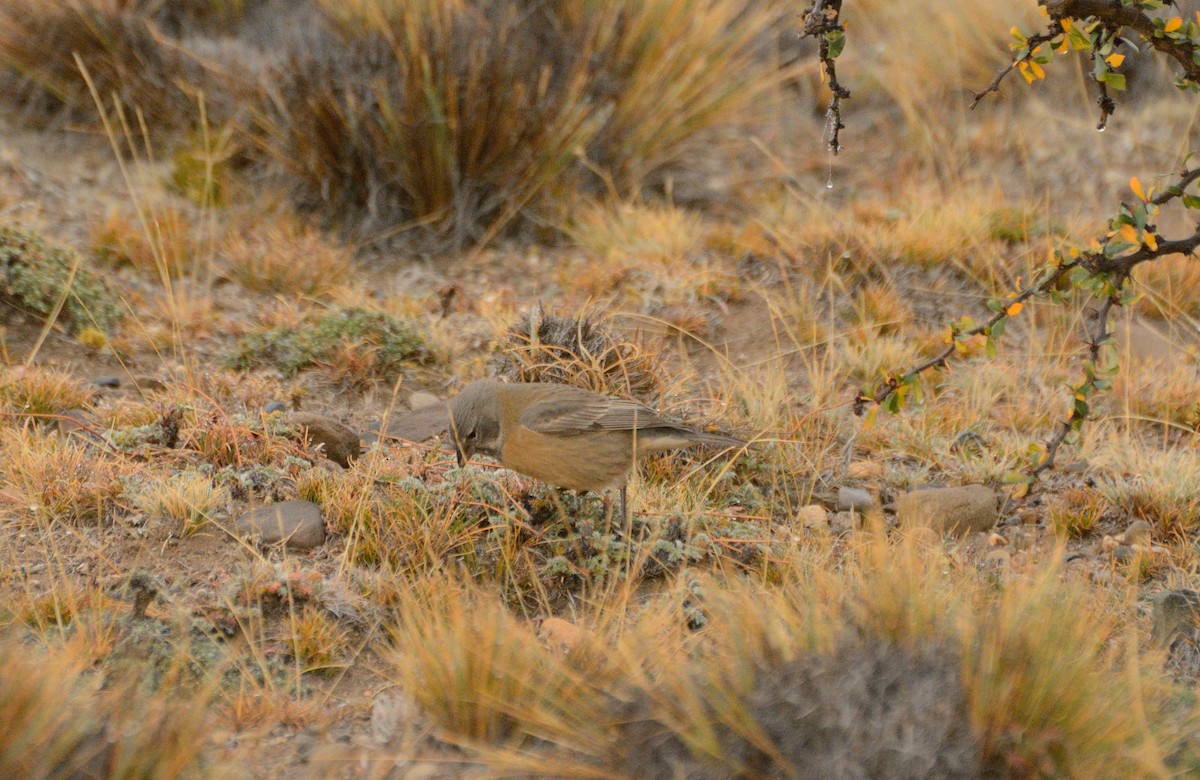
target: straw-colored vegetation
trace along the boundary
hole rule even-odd
[[[1169,621],[1162,591],[1200,590],[1200,419],[1197,260],[1173,256],[1138,266],[1114,323],[1121,371],[1078,384],[1097,305],[1074,277],[1016,306],[1006,303],[1059,254],[1133,232],[1142,243],[1191,229],[1185,208],[1165,207],[1154,225],[1107,221],[1165,191],[1195,136],[1195,95],[1176,92],[1153,52],[1113,66],[1130,78],[1104,136],[1095,131],[1094,63],[1056,54],[1044,80],[1026,63],[972,113],[968,102],[1012,56],[1008,44],[1045,22],[1034,2],[846,2],[842,154],[830,159],[822,140],[829,97],[812,42],[795,43],[800,4],[771,0],[188,0],[0,0],[0,777],[440,776],[671,777],[1170,777],[1199,773],[1200,626],[1186,608]],[[630,483],[630,517],[618,516],[612,496],[563,494],[481,458],[460,469],[439,428],[440,401],[478,377],[566,382],[647,402],[674,418],[750,439],[744,451],[672,453],[643,462]],[[247,511],[296,498],[320,508],[317,545],[264,546],[238,532]],[[856,395],[951,346],[949,365],[910,383],[865,419],[853,414]],[[997,499],[975,531],[952,530],[979,506],[937,517],[926,489],[984,485]],[[1091,415],[1024,498],[1013,487],[1076,403]],[[963,335],[992,298],[1006,314],[1004,338]],[[1192,29],[1158,9],[1163,41]]]

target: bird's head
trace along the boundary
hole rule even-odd
[[[500,404],[497,392],[499,382],[482,380],[471,383],[457,396],[449,401],[450,419],[450,433],[453,438],[459,465],[463,467],[474,454],[481,453],[498,459],[500,455]]]

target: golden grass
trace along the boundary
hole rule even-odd
[[[687,165],[696,139],[711,141],[726,118],[750,124],[765,149],[779,130],[755,122],[786,73],[762,74],[750,60],[794,9],[704,0],[593,4],[599,24],[580,51],[616,81],[613,95],[584,108],[582,84],[549,103],[546,157],[523,169],[524,145],[500,146],[498,161],[469,156],[529,124],[533,102],[516,100],[480,117],[467,111],[513,72],[491,66],[505,53],[498,39],[447,50],[464,30],[508,30],[480,2],[320,4],[352,41],[368,31],[412,32],[383,39],[373,54],[396,61],[431,56],[429,73],[405,72],[411,104],[371,129],[377,144],[357,159],[400,163],[398,180],[421,186],[402,210],[451,244],[495,237],[516,222],[567,246],[496,245],[468,260],[448,259],[458,289],[443,308],[432,291],[439,263],[397,275],[390,254],[353,251],[267,195],[261,203],[220,195],[252,190],[222,155],[198,160],[203,173],[173,183],[193,205],[161,193],[161,169],[129,154],[147,146],[110,110],[108,131],[126,170],[132,217],[113,216],[92,228],[92,248],[116,261],[135,321],[112,341],[133,369],[168,377],[167,388],[148,397],[100,392],[75,379],[79,369],[7,367],[0,371],[0,623],[45,648],[0,643],[0,775],[28,773],[101,732],[122,750],[122,776],[198,775],[221,769],[197,756],[210,743],[237,745],[243,767],[287,774],[278,745],[300,730],[348,729],[356,750],[376,734],[375,695],[391,688],[416,705],[403,758],[466,762],[492,775],[612,777],[664,768],[684,776],[793,773],[810,753],[797,753],[795,735],[838,706],[851,707],[846,723],[875,724],[876,710],[852,708],[862,669],[899,670],[883,690],[911,735],[932,711],[959,730],[955,745],[997,776],[1161,777],[1195,770],[1196,711],[1185,689],[1163,679],[1162,655],[1147,642],[1137,599],[1165,587],[1192,587],[1197,558],[1188,541],[1200,522],[1193,365],[1119,377],[1097,423],[1059,456],[1084,461],[1068,474],[1049,474],[1041,502],[1005,510],[1023,524],[960,540],[892,528],[873,512],[860,529],[800,522],[804,507],[832,508],[839,486],[865,487],[884,504],[910,488],[1004,480],[1070,405],[1062,384],[1076,375],[1085,303],[1030,303],[993,359],[980,344],[924,384],[924,399],[866,429],[848,409],[856,390],[941,348],[949,321],[1012,289],[1063,240],[1057,200],[1030,194],[1045,185],[1008,179],[1008,151],[1050,175],[1087,167],[1079,149],[1044,160],[1007,125],[1022,109],[1042,122],[1062,112],[1009,85],[973,138],[963,86],[981,86],[1007,57],[1007,26],[1029,27],[1032,4],[935,3],[916,22],[899,4],[851,5],[845,75],[880,142],[921,151],[917,159],[840,179],[832,193],[803,191],[812,160],[770,174],[758,200],[702,211],[671,202],[673,166]],[[344,338],[302,373],[214,370],[215,357],[257,324],[303,332],[315,327],[314,302],[360,306],[365,295],[384,289],[384,309],[427,327],[442,363],[405,363],[396,372],[398,395],[452,392],[458,378],[506,368],[525,380],[553,372],[607,392],[633,392],[630,374],[671,415],[725,428],[756,441],[745,453],[711,459],[703,452],[651,459],[630,485],[634,517],[613,519],[599,499],[555,494],[487,464],[455,469],[452,453],[383,443],[348,470],[309,467],[281,416],[263,416],[270,400],[334,410],[358,423],[390,414],[390,388],[376,388],[380,345]],[[291,496],[316,501],[333,533],[324,548],[305,555],[187,534],[231,509]],[[353,97],[395,97],[382,83],[302,95],[333,113],[304,114],[314,125],[288,126],[286,117],[254,117],[273,136],[277,162],[337,171],[314,139],[346,138],[359,116]],[[490,342],[541,296],[614,326],[612,361],[606,346],[581,356],[531,338]],[[185,683],[174,678],[142,698],[105,692],[112,663],[148,674],[160,661],[130,655],[127,631],[156,635],[173,675],[188,668],[215,697],[173,705]],[[1193,262],[1164,262],[1139,271],[1140,315],[1197,317]],[[1149,520],[1158,549],[1114,565],[1091,541],[1128,517]],[[163,596],[138,620],[112,583],[134,562],[165,575]],[[37,417],[87,408],[120,452],[53,436]],[[354,201],[353,192],[306,205],[362,208],[370,234],[388,223],[389,200]],[[847,761],[868,760],[883,740],[844,732]],[[223,135],[196,142],[176,162],[195,175],[198,148],[229,152]],[[574,2],[551,8],[561,25],[585,24]],[[904,686],[915,679],[934,682],[935,708]],[[405,122],[442,107],[445,125]],[[996,161],[995,181],[968,170]],[[660,334],[626,343],[627,327]]]

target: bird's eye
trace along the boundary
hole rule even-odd
[[[467,440],[474,440],[478,438],[478,432],[472,429],[467,435]]]

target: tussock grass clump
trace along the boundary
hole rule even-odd
[[[588,177],[603,182],[620,194],[633,194],[685,154],[708,129],[739,122],[782,77],[763,48],[764,34],[787,13],[780,4],[715,0],[568,0],[556,3],[479,0],[451,3],[370,3],[320,3],[330,29],[303,42],[303,47],[273,69],[254,127],[273,167],[290,179],[298,204],[320,210],[353,231],[372,238],[418,227],[437,249],[487,243],[517,219],[531,225],[558,224],[564,208]]]
[[[124,492],[123,471],[118,463],[101,453],[75,442],[58,437],[47,437],[30,429],[0,430],[0,457],[8,465],[0,475],[0,502],[19,515],[32,515],[44,523],[95,524],[106,522],[119,507]]]
[[[118,213],[111,213],[93,228],[91,239],[96,256],[103,261],[115,266],[128,266],[142,274],[159,280],[178,279],[195,275],[205,258],[192,219],[187,212],[175,206],[162,206],[145,211],[145,225]]]
[[[84,263],[82,257],[67,249],[53,245],[33,230],[9,225],[0,226],[0,295],[11,299],[19,306],[42,316],[61,315],[76,332],[89,328],[111,329],[122,317],[122,305],[96,272]]]
[[[227,361],[229,367],[240,370],[256,368],[273,368],[288,377],[307,367],[322,366],[332,368],[356,365],[359,379],[368,379],[373,376],[390,377],[401,372],[406,364],[422,361],[426,354],[421,337],[412,325],[386,313],[358,308],[345,308],[325,314],[310,324],[279,327],[242,337]]]
[[[139,509],[148,514],[163,517],[177,524],[185,535],[193,533],[212,520],[224,509],[228,501],[225,490],[215,487],[211,478],[195,472],[184,472],[169,478],[148,480],[135,491],[135,502]]]
[[[1103,495],[1096,490],[1080,487],[1070,487],[1054,497],[1049,503],[1047,519],[1051,527],[1062,537],[1082,537],[1091,532],[1107,511],[1109,506]]]
[[[470,586],[433,579],[401,594],[390,664],[396,680],[440,726],[441,736],[481,751],[491,767],[528,768],[566,760],[581,776],[585,770],[653,777],[789,776],[812,768],[814,776],[829,776],[854,765],[865,776],[911,777],[1046,776],[1161,776],[1194,726],[1160,673],[1125,652],[1119,629],[1093,599],[1058,580],[1057,572],[996,585],[948,567],[941,547],[909,540],[896,545],[880,538],[853,545],[840,571],[798,556],[792,576],[775,589],[729,577],[702,579],[642,604],[637,614],[615,619],[611,611],[629,607],[619,591],[600,599],[594,617],[578,616],[581,643],[562,657],[539,644],[499,603]]]
[[[224,241],[219,253],[224,262],[224,275],[248,289],[266,294],[288,294],[315,297],[326,296],[349,278],[352,266],[350,252],[346,247],[331,242],[319,232],[293,218],[276,218],[261,224],[247,226],[246,230],[236,232]]]
[[[577,734],[580,741],[587,740],[600,714],[596,695],[564,663],[543,648],[531,629],[512,617],[502,602],[466,589],[447,578],[437,578],[409,591],[397,607],[397,621],[392,632],[394,649],[387,657],[395,678],[442,730],[444,738],[468,742],[518,742],[524,736],[542,733]]]
[[[1165,451],[1137,450],[1126,453],[1130,459],[1124,466],[1131,471],[1126,474],[1106,477],[1100,480],[1098,488],[1109,502],[1136,517],[1146,520],[1155,526],[1156,534],[1166,537],[1191,535],[1200,524],[1200,459],[1194,451],[1179,449]]]
[[[9,0],[0,6],[0,61],[19,75],[16,94],[24,98],[29,111],[46,115],[64,112],[75,119],[95,119],[95,107],[73,55],[77,53],[89,71],[101,96],[106,99],[115,93],[124,104],[139,108],[153,127],[180,127],[198,115],[197,105],[187,85],[203,80],[203,70],[197,61],[189,59],[177,43],[160,32],[152,15],[155,8],[169,11],[174,4],[145,0]]]
[[[66,652],[39,652],[11,638],[0,639],[0,721],[6,725],[0,732],[0,776],[45,779],[76,777],[103,778],[169,778],[198,775],[224,777],[232,775],[204,758],[206,738],[205,711],[192,697],[132,696],[126,685],[100,691],[101,678],[85,676],[86,661]]]
[[[516,382],[554,382],[578,386],[601,393],[632,397],[651,404],[660,398],[662,368],[651,354],[635,342],[619,339],[598,316],[570,317],[534,309],[509,328],[499,345],[499,353],[494,359],[498,376]]]
[[[33,366],[24,368],[7,368],[0,371],[0,411],[15,415],[28,415],[32,417],[47,415],[59,415],[72,410],[85,409],[91,406],[94,391],[78,379],[60,371]]]
[[[569,41],[546,18],[548,5],[536,10],[520,3],[480,0],[461,3],[364,4],[362,16],[338,8],[332,29],[313,38],[271,73],[276,85],[258,117],[258,132],[273,164],[292,181],[296,200],[302,207],[322,210],[363,234],[423,225],[435,245],[454,248],[490,238],[556,183],[573,162],[572,152],[586,140],[595,109],[586,96],[586,62],[595,52],[593,31]]]

